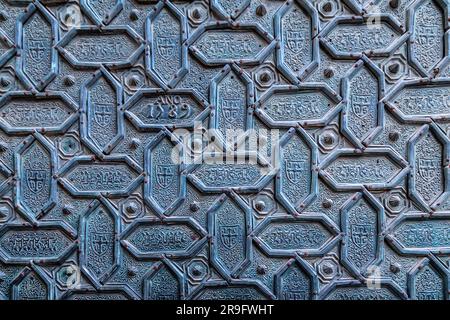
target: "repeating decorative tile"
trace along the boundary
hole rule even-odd
[[[450,148],[449,7],[447,0],[148,0],[0,1],[0,299],[27,300],[67,299],[71,300],[168,299],[276,299],[285,300],[330,299],[346,300],[363,299],[448,299],[450,246],[449,175]]]

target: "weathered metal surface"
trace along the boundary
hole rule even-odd
[[[447,299],[450,270],[450,207],[449,198],[450,120],[450,73],[448,51],[448,2],[444,0],[210,0],[182,1],[133,0],[0,0],[0,299],[434,299]]]

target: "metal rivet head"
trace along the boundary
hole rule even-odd
[[[398,273],[400,271],[401,267],[399,263],[395,262],[393,263],[391,263],[390,266],[390,271],[394,273]]]
[[[267,14],[267,10],[265,6],[263,4],[259,4],[261,5],[257,6],[256,11],[256,15],[260,16],[261,17]]]
[[[326,2],[322,7],[323,11],[327,13],[331,12],[333,8],[333,4],[330,2]]]
[[[390,0],[389,3],[390,7],[394,9],[397,9],[400,5],[400,0]]]
[[[4,152],[8,150],[8,144],[6,142],[0,141],[0,152]]]
[[[132,266],[131,266],[127,269],[127,273],[129,277],[130,276],[132,277],[136,275],[137,274],[137,270],[136,267]]]
[[[3,86],[1,87],[6,88],[10,86],[12,82],[10,78],[9,77],[1,76],[0,79],[0,86]]]
[[[63,78],[63,83],[64,85],[69,87],[74,85],[75,84],[75,80],[74,76],[70,75],[68,75]]]
[[[191,211],[195,212],[199,210],[200,208],[199,204],[197,203],[199,202],[195,202],[195,201],[191,203],[189,207]]]
[[[138,204],[134,202],[129,202],[125,207],[126,212],[130,214],[133,214],[137,212],[139,208],[138,209]]]
[[[257,265],[256,272],[261,275],[262,275],[266,274],[267,270],[267,267],[264,265],[259,265],[258,267]]]
[[[0,21],[6,21],[8,19],[7,12],[5,10],[1,10],[0,13]]]
[[[398,196],[394,195],[389,198],[389,205],[394,208],[399,206],[401,202],[401,198]]]
[[[266,205],[264,201],[258,200],[260,201],[256,201],[255,204],[255,206],[256,210],[261,211],[265,209]]]
[[[398,63],[394,63],[390,65],[389,65],[388,69],[390,73],[395,74],[397,74],[398,73],[400,69],[400,65]]]
[[[331,68],[326,68],[323,73],[326,78],[332,78],[334,75],[335,74],[333,69]]]
[[[192,13],[191,13],[193,18],[197,20],[200,20],[202,18],[202,14],[200,10],[198,8],[194,8],[192,11]]]
[[[322,206],[322,207],[328,209],[332,207],[333,203],[334,202],[330,199],[325,199],[324,201],[323,199]]]
[[[139,10],[135,9],[132,9],[129,14],[129,16],[130,20],[135,21],[139,19]]]
[[[389,140],[393,142],[395,142],[399,139],[400,135],[398,131],[392,131],[394,132],[390,132],[388,136]]]
[[[272,78],[269,72],[263,72],[260,76],[260,80],[265,83],[266,83],[270,82],[271,78]]]
[[[197,277],[201,275],[202,273],[202,271],[199,266],[197,266],[197,265],[193,267],[192,271],[192,275],[196,276]]]
[[[322,269],[325,274],[329,275],[333,274],[334,271],[332,266],[329,264],[327,264],[323,266],[323,269]]]
[[[70,267],[66,267],[64,271],[64,273],[68,276],[70,276],[74,274],[75,273],[75,269],[69,266]]]
[[[63,214],[68,215],[70,215],[72,212],[72,207],[70,205],[66,204],[66,206],[65,204],[62,210]]]
[[[127,78],[127,84],[131,87],[136,87],[138,86],[140,82],[140,78],[136,75],[132,75]]]
[[[332,145],[335,141],[335,139],[333,135],[329,134],[325,134],[323,138],[324,143],[328,145]]]
[[[138,148],[141,142],[140,141],[138,138],[132,138],[130,142],[130,146],[133,150],[134,149]]]

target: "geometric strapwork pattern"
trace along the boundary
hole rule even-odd
[[[447,300],[450,277],[450,109],[449,4],[444,0],[198,0],[192,1],[90,0],[68,1],[38,0],[0,0],[0,299],[24,300],[49,299],[89,300],[140,299],[159,300],[208,299],[349,300],[404,299]]]

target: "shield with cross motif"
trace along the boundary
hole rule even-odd
[[[354,244],[358,247],[361,248],[367,245],[372,237],[374,233],[374,229],[372,225],[362,224],[353,224],[351,227],[351,239]]]
[[[307,30],[303,29],[298,29],[294,30],[286,30],[285,36],[285,40],[287,48],[289,48],[292,52],[299,53],[305,48],[305,44],[306,38],[308,34]]]
[[[289,181],[293,183],[299,183],[304,176],[306,170],[307,162],[304,160],[285,160],[286,172],[286,176]]]
[[[157,182],[160,187],[165,188],[169,187],[171,185],[175,178],[176,171],[176,165],[157,165],[156,168],[156,176]]]
[[[225,120],[228,121],[232,122],[236,120],[240,117],[241,113],[240,111],[241,107],[241,103],[240,99],[234,99],[228,98],[222,100],[222,114]]]
[[[178,40],[177,36],[173,36],[170,35],[166,36],[161,36],[156,39],[158,54],[164,59],[171,59],[175,55],[175,51],[178,44]]]
[[[93,238],[92,243],[92,248],[95,253],[100,256],[104,255],[107,252],[110,245],[110,235],[107,233],[98,232],[94,232],[92,235]]]
[[[373,97],[370,95],[357,95],[355,94],[351,96],[351,109],[352,113],[358,117],[358,118],[363,119],[371,112],[371,107],[373,103]]]
[[[220,226],[219,229],[220,240],[223,245],[228,249],[232,249],[237,245],[239,237],[239,231],[240,229],[238,225],[231,225],[227,226]]]
[[[29,57],[35,62],[41,62],[45,56],[46,47],[45,46],[46,40],[44,39],[30,39],[27,41],[28,53]]]
[[[27,169],[25,173],[26,182],[29,189],[33,192],[37,192],[41,191],[44,186],[47,179],[47,171],[45,170],[33,169]]]
[[[113,104],[101,103],[95,103],[94,106],[94,117],[95,121],[99,126],[104,128],[108,126],[112,123],[113,114],[114,106]]]
[[[439,160],[437,160],[431,157],[419,157],[417,158],[418,166],[418,171],[420,176],[424,179],[428,181],[432,181],[438,174],[440,170]]]

